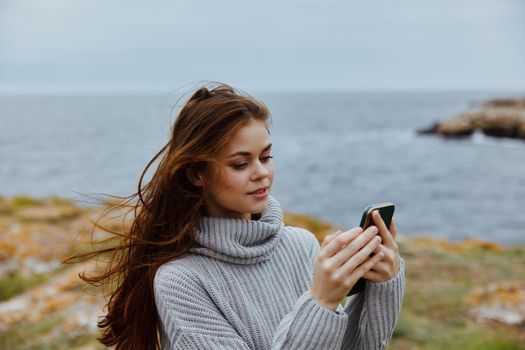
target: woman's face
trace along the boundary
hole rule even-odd
[[[212,164],[205,179],[208,195],[206,205],[206,215],[217,217],[228,217],[250,219],[252,214],[261,212],[265,209],[273,180],[274,172],[269,135],[265,122],[253,119],[237,131],[220,151],[218,155],[218,165]]]

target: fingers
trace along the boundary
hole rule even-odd
[[[345,274],[345,275],[350,273],[368,259],[381,243],[381,238],[375,234],[366,244],[363,248],[353,254],[348,258],[343,261],[343,265],[341,267],[341,273]],[[375,258],[378,254],[382,256],[383,256],[384,252],[381,251],[373,257]],[[340,255],[344,257],[344,253]],[[361,235],[365,237],[365,234]]]
[[[387,228],[386,225],[380,215],[379,211],[375,210],[372,214],[373,219],[375,223],[379,230],[379,234],[380,234],[383,240],[383,244],[389,247],[394,247],[395,243],[395,242],[390,232]]]
[[[395,240],[397,236],[397,226],[396,228],[394,217],[393,217],[391,222],[389,230],[392,235],[394,239]]]
[[[381,281],[382,275],[377,272],[371,269],[364,273],[363,278],[373,282],[377,282]]]
[[[341,230],[337,230],[337,231],[333,233],[326,236],[325,237],[323,240],[322,245],[321,243],[321,248],[325,246],[334,238],[340,233],[342,232]]]
[[[334,237],[330,239],[319,253],[319,257],[322,259],[327,259],[338,253],[341,249],[341,248],[349,243],[354,241],[358,236],[360,236],[363,231],[361,228],[357,227],[345,232],[339,233]]]
[[[345,246],[337,252],[329,259],[329,263],[336,267],[338,267],[344,264],[355,255],[360,251],[363,250],[366,245],[369,244],[374,237],[377,237],[378,241],[375,242],[373,249],[381,242],[381,238],[377,235],[378,231],[375,226],[371,226],[361,233],[350,242],[347,242]],[[360,264],[362,262],[358,262],[356,266]],[[368,255],[371,253],[369,251]]]
[[[380,253],[376,254],[363,263],[357,268],[354,271],[351,277],[353,281],[355,278],[354,284],[356,283],[358,279],[363,277],[368,279],[368,278],[364,276],[370,275],[374,276],[378,273],[372,272],[372,270],[371,269],[380,262],[383,257],[383,252],[378,252]]]
[[[394,262],[396,253],[395,252],[394,250],[382,244],[378,247],[377,251],[382,252],[384,257],[382,261],[384,261],[390,264]]]
[[[383,260],[376,264],[365,274],[364,278],[369,279],[373,282],[379,282],[388,280],[394,277],[399,271],[399,264],[394,261],[390,262]]]
[[[369,271],[364,278],[368,279],[374,282],[378,282],[387,280],[393,277],[398,273],[399,269],[399,256],[397,252],[392,249],[387,247],[383,245],[380,245],[379,249],[375,249],[378,250],[383,254],[383,258],[376,264]]]

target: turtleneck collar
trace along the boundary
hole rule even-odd
[[[274,248],[280,237],[281,228],[283,227],[283,215],[281,207],[277,201],[273,197],[269,196],[267,206],[261,214],[261,217],[257,220],[249,220],[233,218],[222,218],[203,216],[199,218],[195,237],[195,241],[202,246],[193,248],[190,251],[229,262],[239,264],[254,264],[265,260],[271,257]]]

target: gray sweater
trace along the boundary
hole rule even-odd
[[[372,283],[368,281],[364,292],[348,298],[344,308],[340,305],[334,313],[313,299],[309,292],[312,281],[314,261],[321,247],[314,235],[308,231],[299,228],[284,226],[281,206],[275,199],[270,197],[266,208],[259,220],[246,220],[226,218],[201,217],[196,234],[197,247],[192,248],[192,254],[165,264],[157,271],[154,281],[155,300],[161,324],[161,340],[163,349],[370,349],[385,349],[390,341],[394,327],[398,319],[404,292],[404,266],[402,261],[400,272],[393,279],[379,283]]]

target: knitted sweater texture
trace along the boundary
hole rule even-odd
[[[200,244],[192,249],[191,254],[163,265],[157,272],[154,281],[155,300],[161,324],[161,340],[163,349],[333,349],[385,349],[390,341],[394,327],[398,319],[404,292],[404,265],[402,261],[400,271],[392,280],[378,283],[367,282],[365,291],[348,298],[344,308],[340,304],[335,313],[318,303],[310,294],[315,259],[321,247],[313,234],[303,229],[284,226],[282,210],[278,202],[270,196],[268,203],[259,220],[201,217],[196,231],[196,241]]]

